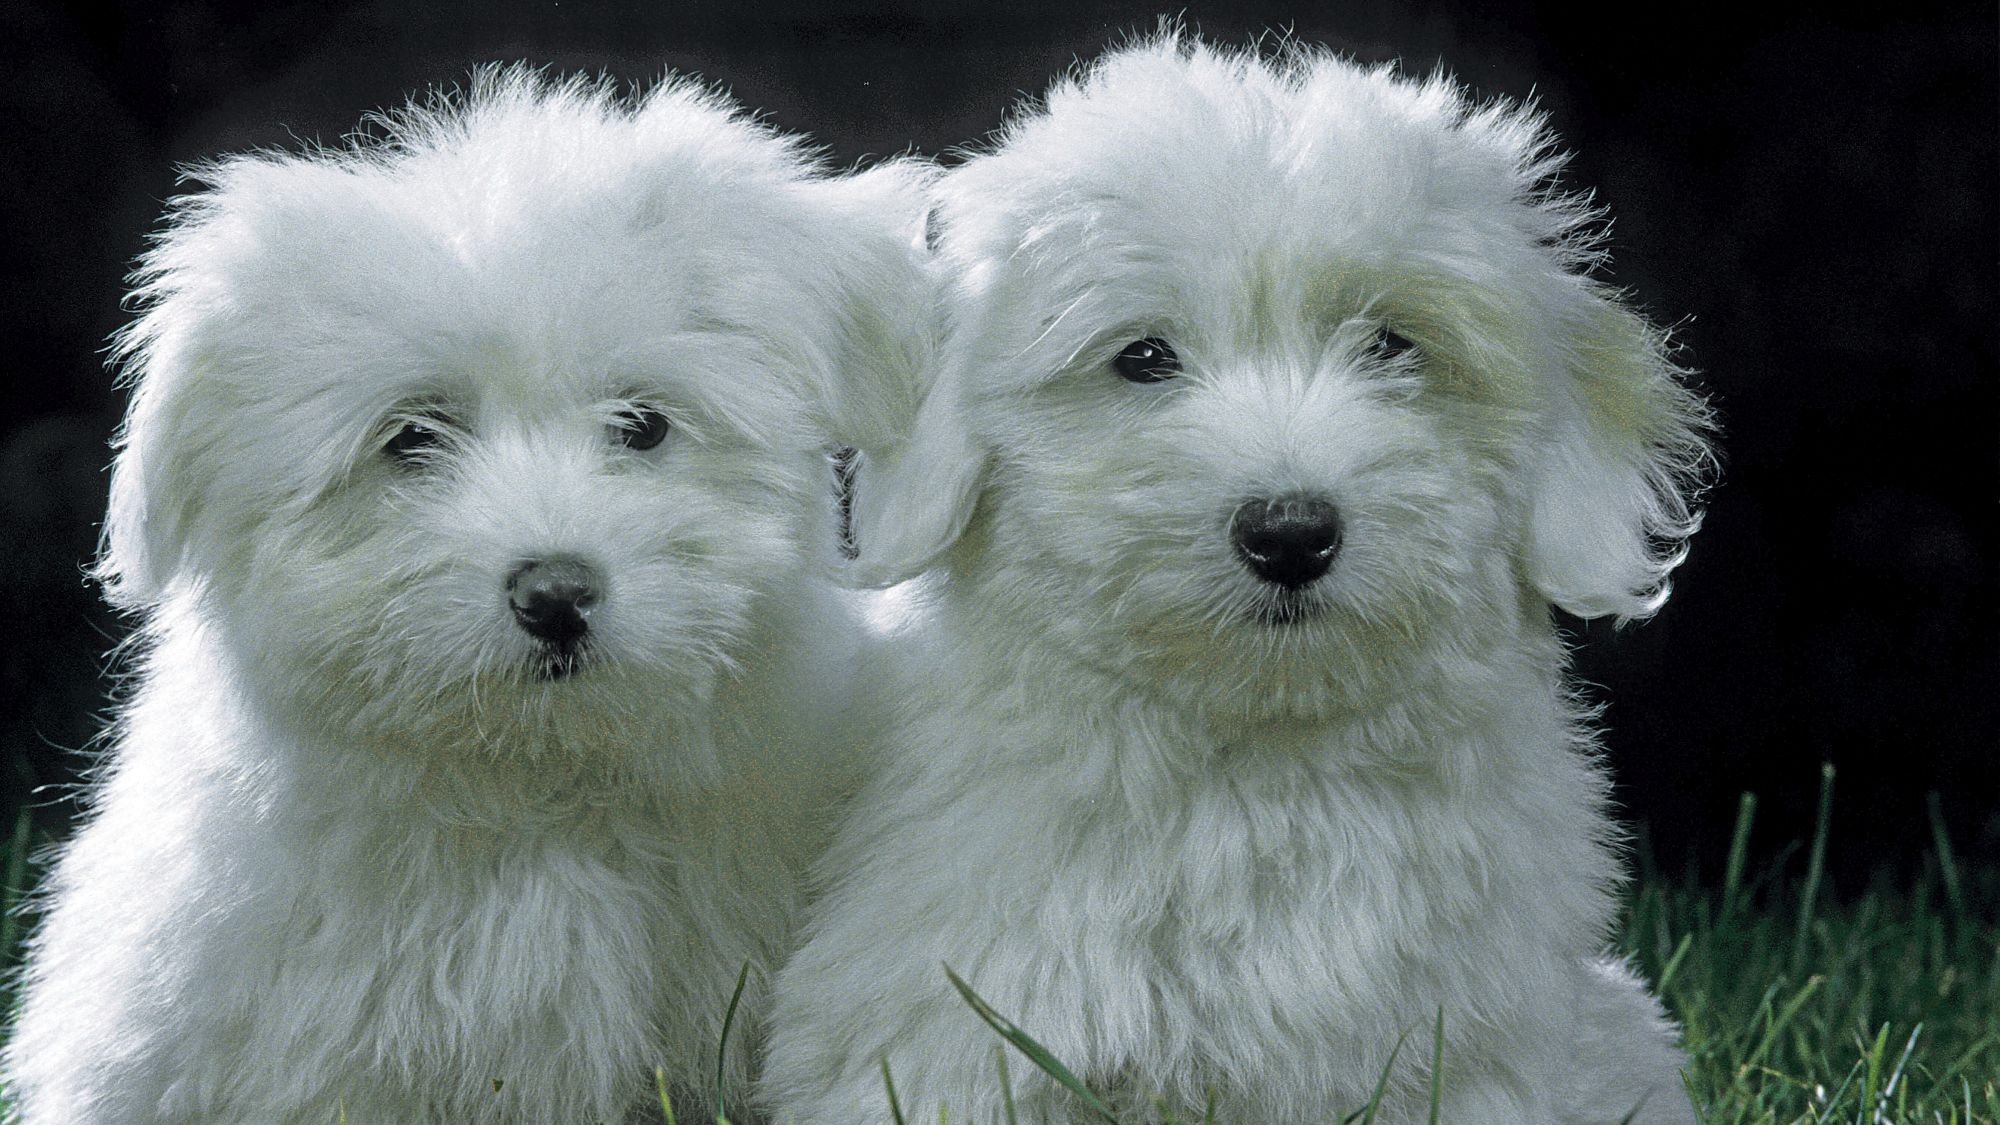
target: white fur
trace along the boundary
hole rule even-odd
[[[1586,709],[1571,696],[1549,607],[1638,617],[1657,607],[1692,520],[1682,489],[1702,463],[1704,415],[1644,321],[1581,271],[1594,260],[1584,206],[1548,187],[1559,162],[1538,119],[1512,106],[1475,107],[1445,78],[1418,82],[1299,48],[1267,61],[1170,37],[1111,53],[939,183],[940,266],[952,281],[944,359],[906,445],[878,452],[859,478],[860,573],[880,584],[939,567],[911,592],[928,607],[900,649],[895,758],[863,794],[828,859],[834,882],[779,983],[764,1099],[799,1122],[885,1121],[884,1058],[910,1121],[995,1122],[1001,1103],[993,1036],[945,983],[947,964],[1129,1116],[1197,1120],[1211,1090],[1222,1122],[1332,1122],[1361,1107],[1387,1067],[1384,1122],[1425,1120],[1434,1022],[1442,1012],[1444,1119],[1468,1125],[1641,1122],[1691,1123],[1672,1028],[1632,971],[1604,953],[1622,875]],[[1272,592],[1234,557],[1227,530],[1240,502],[1303,491],[1332,499],[1347,533],[1331,573],[1307,589],[1300,620],[1271,623]],[[1021,1121],[1091,1121],[1080,1102],[1017,1057],[1011,1067]],[[1126,343],[1164,337],[1186,362],[1180,377],[1148,386],[1121,380],[1109,364]],[[1417,342],[1401,359],[1372,342],[1384,324]]]
[[[648,1116],[657,1065],[688,1115],[710,1106],[723,1010],[743,961],[753,968],[728,1070],[740,1097],[764,1018],[765,975],[786,952],[801,881],[858,766],[841,708],[861,633],[853,598],[816,577],[833,551],[827,437],[903,408],[838,393],[853,368],[900,363],[902,304],[924,296],[906,229],[921,215],[920,193],[899,168],[839,179],[820,174],[800,148],[681,81],[628,101],[601,85],[486,73],[468,96],[397,114],[348,150],[227,159],[199,172],[206,189],[178,203],[143,275],[147,311],[124,341],[134,398],[114,470],[102,574],[114,601],[143,615],[143,654],[82,828],[54,866],[4,1072],[18,1119],[30,1125],[180,1123],[415,1125],[613,1123]],[[580,556],[603,580],[581,669],[567,678],[537,679],[538,644],[514,622],[504,583],[518,562],[556,553]],[[441,414],[451,436],[428,462],[402,466],[384,448],[409,415]],[[615,440],[618,411],[656,405],[673,423],[665,442],[642,453]]]

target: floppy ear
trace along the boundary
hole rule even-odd
[[[833,384],[823,390],[825,430],[839,444],[870,451],[895,443],[908,431],[935,348],[938,313],[925,239],[927,185],[935,169],[916,159],[901,159],[865,171],[810,184],[835,221],[813,232],[822,245],[843,236],[850,241],[828,256],[835,275],[837,331],[832,346]]]
[[[1704,401],[1680,383],[1685,373],[1668,360],[1662,335],[1595,285],[1584,282],[1567,329],[1565,370],[1552,396],[1544,443],[1534,480],[1528,554],[1529,580],[1551,603],[1584,618],[1615,614],[1620,620],[1651,615],[1668,597],[1668,573],[1686,557],[1684,542],[1700,525],[1700,514],[1690,506],[1714,461],[1706,439],[1712,420]]]
[[[132,405],[116,439],[108,505],[95,572],[113,606],[133,611],[159,603],[172,576],[181,569],[195,515],[195,495],[187,485],[187,459],[179,454],[175,435],[181,428],[176,417],[181,411],[171,391],[172,377],[140,374],[134,384]],[[148,366],[149,357],[140,357],[138,367]]]
[[[962,533],[975,510],[989,455],[971,431],[961,376],[949,368],[941,374],[922,403],[907,442],[890,453],[867,455],[855,477],[854,528],[859,556],[849,571],[857,585],[883,588],[908,579],[927,569]]]
[[[257,520],[271,494],[249,504],[224,501],[272,481],[269,465],[244,454],[237,425],[244,389],[228,372],[265,359],[272,334],[257,308],[296,274],[298,263],[273,257],[284,203],[309,199],[314,176],[345,176],[342,172],[287,158],[248,156],[206,165],[192,173],[203,189],[172,200],[162,232],[140,263],[133,298],[144,310],[116,339],[114,354],[131,401],[114,445],[108,505],[95,572],[110,603],[127,610],[146,609],[162,601],[176,578],[217,564],[220,555],[245,541],[243,522]]]
[[[188,568],[204,519],[204,475],[199,469],[203,427],[192,402],[191,388],[201,377],[209,325],[227,304],[210,232],[218,206],[212,195],[176,199],[165,236],[143,262],[136,297],[146,303],[145,313],[119,335],[114,349],[131,402],[115,441],[108,504],[95,571],[109,601],[121,609],[140,610],[160,603],[173,579]]]

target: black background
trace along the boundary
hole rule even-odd
[[[1869,14],[1759,6],[1363,2],[1336,5],[1194,4],[1178,11],[1212,38],[1239,43],[1272,28],[1422,73],[1441,63],[1482,94],[1537,98],[1575,154],[1568,184],[1594,190],[1615,216],[1613,278],[1677,333],[1721,409],[1726,468],[1672,602],[1650,624],[1575,629],[1580,671],[1608,703],[1609,754],[1644,851],[1666,869],[1716,871],[1740,790],[1760,792],[1759,856],[1809,834],[1820,762],[1839,767],[1831,863],[1849,881],[1879,867],[1910,875],[1929,842],[1924,795],[1935,789],[1961,852],[2000,857],[2000,633],[1996,602],[1996,133],[2000,133],[2000,43],[1993,6],[1871,5]],[[517,59],[645,82],[669,68],[713,79],[784,128],[813,133],[839,161],[975,142],[1054,73],[1158,19],[1158,7],[1070,0],[954,7],[839,0],[622,4],[273,3],[242,11],[198,3],[60,6],[11,0],[0,16],[0,156],[6,175],[0,465],[0,814],[33,799],[39,829],[58,833],[71,806],[64,799],[105,706],[104,652],[122,631],[83,575],[104,502],[106,444],[123,404],[101,362],[104,339],[122,323],[122,278],[175,187],[174,164],[230,150],[339,138],[367,111],[463,78],[475,63]]]

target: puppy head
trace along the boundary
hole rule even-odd
[[[522,71],[483,74],[470,95],[390,118],[384,138],[345,152],[229,159],[200,172],[207,190],[179,202],[145,269],[145,314],[123,341],[134,396],[115,464],[101,573],[114,602],[139,611],[188,604],[275,687],[369,730],[488,737],[497,747],[557,738],[591,745],[657,722],[660,709],[698,706],[744,652],[759,600],[795,581],[830,543],[823,448],[841,413],[844,372],[876,363],[884,342],[873,303],[909,256],[898,213],[862,214],[856,198],[898,199],[887,172],[862,185],[818,176],[795,144],[740,118],[715,95],[672,81],[629,103],[600,85],[547,83]]]
[[[955,280],[944,362],[908,442],[863,474],[858,517],[864,579],[887,584],[923,569],[956,543],[951,569],[1085,653],[1180,694],[1311,710],[1388,689],[1416,660],[1478,645],[1481,631],[1513,628],[1529,595],[1585,615],[1651,613],[1693,522],[1682,488],[1704,457],[1702,404],[1680,385],[1655,332],[1588,277],[1587,210],[1547,186],[1559,163],[1538,120],[1511,107],[1474,107],[1443,78],[1419,83],[1301,49],[1271,62],[1170,38],[1111,54],[939,184],[942,263]]]

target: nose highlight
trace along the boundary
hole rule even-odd
[[[569,556],[523,561],[508,577],[506,586],[511,607],[518,625],[532,636],[561,648],[573,645],[588,633],[588,616],[600,596],[598,576],[588,564]]]
[[[1317,497],[1304,496],[1265,500],[1257,499],[1244,502],[1231,517],[1230,534],[1236,553],[1245,566],[1261,579],[1290,590],[1302,589],[1327,573],[1339,549],[1342,533],[1338,510],[1330,503]]]

